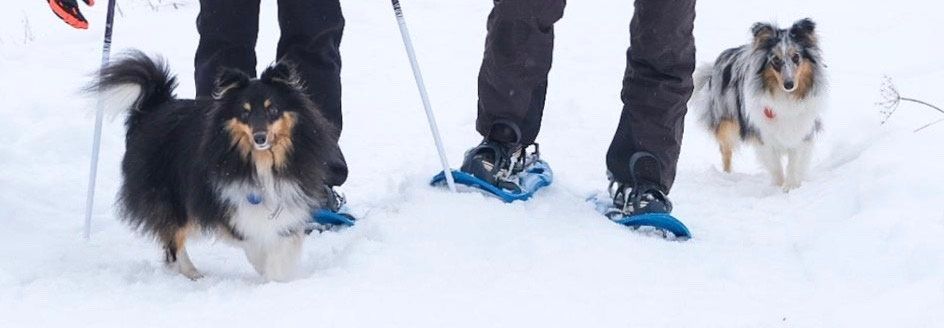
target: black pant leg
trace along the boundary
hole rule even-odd
[[[277,51],[278,60],[288,60],[294,63],[306,86],[306,90],[314,104],[318,107],[325,118],[335,125],[339,134],[342,128],[341,97],[341,59],[339,49],[345,21],[342,15],[339,0],[278,0],[279,22],[281,33]],[[326,184],[336,186],[343,184],[348,174],[346,162],[339,146],[335,146],[328,154],[324,154],[329,175]]]
[[[259,0],[200,0],[201,9],[197,19],[197,28],[200,35],[200,39],[195,58],[195,75],[196,93],[198,97],[207,97],[212,94],[215,80],[221,68],[225,67],[239,69],[252,76],[256,74],[256,65],[255,48],[258,31]]]
[[[635,152],[644,151],[654,154],[659,163],[644,163],[636,168],[639,178],[660,185],[667,193],[674,181],[683,133],[687,103],[693,91],[692,75],[695,65],[695,49],[693,31],[695,12],[695,0],[636,0],[634,16],[631,23],[631,45],[627,53],[627,63],[621,97],[624,105],[618,128],[608,151],[606,161],[609,170],[616,180],[629,183],[633,181],[629,171],[629,159]]]
[[[287,59],[295,63],[301,76],[306,83],[308,93],[312,100],[320,109],[325,117],[340,130],[342,126],[341,101],[341,83],[340,78],[341,66],[340,45],[345,21],[342,15],[339,0],[279,0],[278,5],[281,34],[277,51],[278,60]]]
[[[554,36],[552,25],[562,17],[566,0],[495,0],[493,9],[488,17],[486,42],[483,61],[478,80],[479,92],[477,130],[484,136],[489,136],[492,125],[496,120],[506,120],[516,123],[521,130],[523,144],[533,144],[539,131],[543,113],[548,73],[551,67]]]

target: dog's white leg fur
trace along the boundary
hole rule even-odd
[[[765,145],[759,145],[757,148],[757,155],[759,160],[764,167],[771,175],[773,184],[779,186],[783,186],[785,180],[782,163],[782,155],[780,151],[773,147]]]
[[[251,243],[247,243],[244,248],[247,258],[253,266],[255,270],[267,280],[281,282],[290,281],[295,277],[298,261],[300,257],[305,234],[301,233],[297,233],[292,235],[269,241],[263,244]]]
[[[195,267],[191,260],[185,247],[181,247],[177,252],[176,257],[176,261],[171,264],[172,269],[177,272],[183,275],[192,280],[196,280],[202,278],[203,276]]]
[[[798,188],[801,185],[807,174],[810,166],[812,154],[813,142],[809,141],[805,141],[798,147],[789,150],[787,153],[788,162],[787,167],[786,178],[783,187],[785,192]]]
[[[296,233],[290,236],[284,237],[276,241],[272,244],[268,255],[265,262],[265,271],[264,276],[267,280],[283,282],[291,280],[295,277],[298,261],[300,257],[305,234],[301,233]]]
[[[259,245],[246,242],[241,245],[244,250],[246,256],[248,260],[258,274],[263,275],[265,268],[264,264],[266,259],[266,249]]]

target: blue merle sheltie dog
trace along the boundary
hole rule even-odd
[[[268,280],[284,281],[293,278],[311,213],[325,204],[328,193],[324,180],[326,173],[323,155],[337,144],[338,131],[320,113],[307,96],[303,83],[290,63],[280,62],[268,68],[256,80],[237,70],[225,70],[218,76],[213,99],[184,100],[175,98],[176,79],[161,60],[156,61],[139,52],[132,52],[105,68],[89,89],[103,94],[109,107],[127,112],[126,152],[122,163],[123,183],[119,194],[120,216],[130,225],[162,243],[166,265],[193,280],[201,277],[188,256],[185,243],[191,236],[204,233],[229,241],[242,248],[255,270]]]
[[[787,191],[799,187],[809,168],[814,139],[821,127],[820,114],[824,106],[827,89],[824,68],[814,22],[804,18],[787,29],[781,29],[772,24],[756,23],[752,28],[753,38],[749,44],[726,50],[718,57],[714,64],[701,67],[695,72],[695,93],[691,105],[700,111],[700,120],[713,132],[720,147],[724,172],[731,172],[731,156],[741,142],[746,141],[756,146],[759,160],[772,176],[773,183]],[[783,157],[787,158],[786,173],[783,166]]]

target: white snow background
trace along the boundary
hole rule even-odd
[[[208,239],[189,247],[195,263],[207,277],[194,282],[163,268],[158,244],[135,234],[117,219],[114,209],[124,134],[121,118],[106,123],[91,242],[81,239],[94,103],[79,91],[99,65],[106,0],[84,10],[92,23],[89,31],[73,30],[58,20],[43,1],[5,1],[0,16],[0,327],[191,327],[268,326],[319,327],[351,326],[432,327],[943,327],[944,313],[944,123],[914,134],[915,128],[941,116],[929,110],[905,103],[885,126],[876,106],[882,74],[890,74],[903,94],[944,106],[940,2],[925,0],[754,1],[712,0],[699,2],[696,32],[699,62],[712,61],[721,50],[747,42],[753,21],[775,21],[785,26],[804,16],[816,19],[830,75],[831,95],[811,176],[801,188],[786,194],[770,184],[748,148],[735,157],[735,174],[722,174],[716,143],[689,115],[677,182],[671,195],[678,215],[694,232],[694,240],[670,242],[636,233],[603,219],[582,199],[606,187],[604,155],[621,112],[619,97],[632,0],[571,0],[559,25],[541,143],[543,154],[556,171],[556,183],[528,203],[504,204],[478,194],[454,194],[427,186],[428,178],[440,169],[389,1],[342,1],[347,24],[342,45],[345,126],[341,141],[352,174],[343,188],[355,210],[368,213],[354,228],[311,236],[305,245],[301,278],[289,283],[263,283],[238,249]],[[403,0],[404,7],[452,165],[459,165],[463,152],[481,139],[474,130],[476,82],[491,1]],[[121,1],[115,25],[114,50],[136,48],[166,57],[181,80],[178,96],[193,97],[193,56],[198,38],[194,24],[200,5],[192,0]],[[278,33],[275,1],[263,1],[258,49],[260,68],[273,60]]]

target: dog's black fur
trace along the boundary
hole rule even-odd
[[[141,89],[134,103],[128,106],[126,151],[122,164],[123,181],[119,199],[121,216],[133,227],[160,240],[165,248],[166,261],[171,264],[177,260],[189,230],[199,228],[210,233],[222,233],[241,241],[254,232],[240,230],[231,221],[237,205],[220,194],[226,186],[262,184],[259,174],[270,174],[275,180],[296,185],[314,210],[323,206],[327,196],[325,180],[326,172],[322,155],[336,147],[338,132],[320,113],[308,98],[303,84],[290,63],[280,62],[266,69],[257,80],[239,71],[225,70],[219,75],[214,99],[183,100],[175,98],[176,79],[161,60],[154,60],[136,50],[105,68],[89,90],[104,92],[137,85]],[[260,147],[257,137],[264,133],[268,135],[269,148]],[[296,233],[300,226],[281,233]]]

